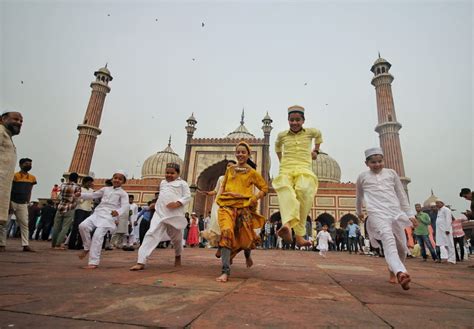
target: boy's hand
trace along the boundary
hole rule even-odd
[[[311,154],[313,160],[316,160],[318,153],[316,151],[312,151]]]
[[[416,228],[418,226],[418,222],[415,217],[410,217],[409,219],[411,222],[414,228]]]
[[[180,207],[182,205],[181,202],[177,201],[175,202],[171,202],[167,204],[167,208],[171,209],[175,209]]]
[[[77,198],[79,198],[81,196],[81,192],[77,192],[73,195]]]
[[[360,214],[359,216],[358,214],[358,218],[363,222],[365,222],[365,218],[364,214]]]
[[[118,212],[115,210],[114,209],[111,213],[112,217],[117,217],[118,216]]]
[[[250,205],[252,206],[256,206],[258,204],[258,200],[256,196],[254,194],[250,199]]]

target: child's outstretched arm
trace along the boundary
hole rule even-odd
[[[361,175],[359,175],[359,176],[356,183],[356,213],[360,220],[361,218],[361,221],[364,217],[362,210],[362,208],[364,196],[363,184]]]

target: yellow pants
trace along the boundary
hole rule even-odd
[[[272,182],[272,184],[277,193],[281,217],[284,226],[287,222],[294,231],[297,236],[304,236],[306,233],[306,219],[311,209],[318,186],[317,176],[295,171],[290,173],[280,173]]]

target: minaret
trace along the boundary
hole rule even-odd
[[[387,60],[381,58],[379,53],[379,57],[374,63],[370,71],[374,73],[371,83],[375,86],[376,94],[378,118],[378,124],[374,130],[379,134],[380,142],[380,146],[384,153],[385,167],[395,170],[400,177],[405,190],[408,192],[407,186],[411,179],[406,177],[404,167],[399,135],[399,131],[403,126],[397,121],[392,93],[391,84],[394,78],[389,72],[391,65]]]
[[[101,68],[94,73],[96,80],[91,83],[90,86],[92,90],[89,102],[83,122],[78,125],[79,134],[76,146],[68,172],[64,175],[74,172],[78,173],[82,177],[89,175],[92,158],[94,151],[97,136],[101,134],[101,130],[99,126],[106,95],[111,90],[108,84],[113,79],[108,69],[106,63],[105,67]]]
[[[270,170],[270,133],[273,128],[271,124],[273,121],[267,112],[265,116],[262,121],[263,124],[262,129],[264,133],[264,142],[262,150],[262,175],[268,185],[270,180],[269,174]],[[267,217],[269,214],[264,213],[268,208],[268,195],[262,199],[260,207],[260,213]]]
[[[186,120],[187,124],[185,128],[187,132],[187,136],[185,153],[183,170],[182,171],[181,176],[186,182],[188,178],[188,176],[187,178],[188,172],[190,159],[191,147],[191,143],[193,136],[194,133],[197,128],[195,126],[197,122],[197,121],[194,117],[194,113],[192,113],[192,115]],[[192,182],[187,182],[190,183]]]

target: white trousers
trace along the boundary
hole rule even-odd
[[[182,251],[183,230],[177,229],[171,225],[157,220],[152,220],[149,229],[145,235],[144,240],[141,244],[138,253],[138,259],[137,263],[141,264],[145,264],[153,251],[161,241],[165,241],[169,238],[173,244],[175,251],[175,256],[180,256]]]
[[[448,262],[455,264],[456,262],[455,249],[454,242],[452,238],[449,238],[446,246],[439,246],[441,255],[440,256],[441,259],[447,259]]]
[[[408,250],[406,237],[404,229],[407,225],[408,218],[390,219],[384,218],[368,217],[367,228],[370,237],[381,241],[383,245],[384,255],[390,271],[396,275],[399,272],[407,272],[404,263]]]
[[[97,227],[94,223],[94,214],[90,216],[79,225],[79,230],[83,243],[84,250],[89,251],[89,259],[88,264],[98,266],[100,262],[100,259],[104,237],[107,231],[114,232],[116,228],[114,227]],[[91,232],[95,229],[94,233],[91,240]]]

